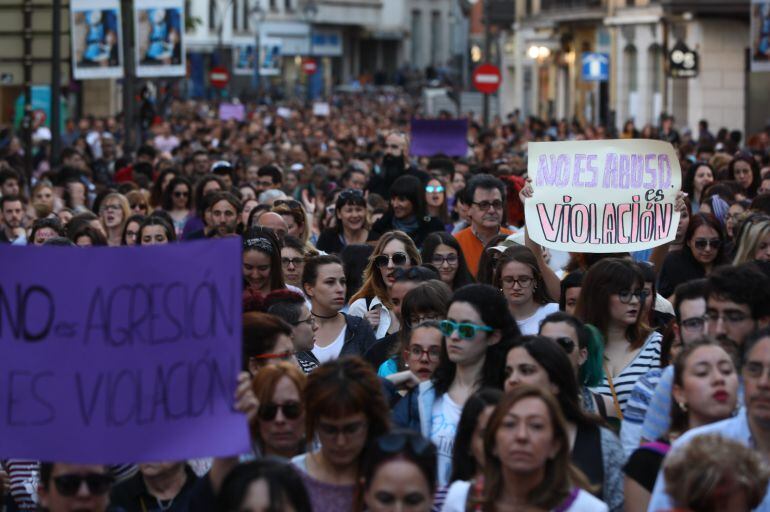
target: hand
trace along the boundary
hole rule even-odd
[[[307,213],[311,215],[315,213],[316,207],[316,202],[314,197],[311,197],[307,188],[304,188],[301,193],[301,199]]]
[[[675,212],[681,213],[686,210],[685,198],[689,195],[681,190],[677,192],[675,202]]]
[[[365,313],[365,319],[369,322],[373,329],[377,329],[379,325],[380,319],[380,314],[381,308],[378,306],[373,308]]]
[[[527,178],[526,184],[519,193],[519,197],[522,203],[525,204],[527,199],[531,198],[534,194],[534,190],[531,184],[532,182],[531,178]]]
[[[248,372],[240,372],[238,375],[238,385],[235,394],[235,410],[244,413],[250,423],[255,419],[259,407],[259,403],[253,391],[251,377]]]

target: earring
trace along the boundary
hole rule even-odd
[[[679,402],[678,404],[680,408],[683,412],[687,412],[687,404],[683,402]]]

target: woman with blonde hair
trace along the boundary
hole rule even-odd
[[[123,194],[115,192],[106,195],[102,201],[99,208],[99,216],[107,236],[108,245],[112,247],[120,246],[122,242],[122,235],[124,226],[131,213],[129,202]]]
[[[736,249],[733,264],[736,265],[756,260],[770,261],[770,219],[767,215],[755,213],[746,218],[740,225],[736,239]]]
[[[393,307],[390,297],[390,292],[395,281],[395,273],[398,268],[407,268],[421,264],[421,256],[413,240],[405,233],[401,231],[390,231],[385,233],[380,237],[364,272],[364,282],[361,288],[350,300],[349,315],[366,318],[375,330],[376,338],[380,339],[399,330],[400,326],[395,314],[391,311]]]

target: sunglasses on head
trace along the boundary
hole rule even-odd
[[[345,189],[339,194],[338,198],[344,200],[356,198],[363,198],[363,194],[360,190],[354,189]]]
[[[442,320],[439,324],[442,334],[447,337],[451,336],[456,329],[461,340],[462,339],[471,339],[475,337],[478,331],[488,332],[492,332],[495,330],[488,326],[479,325],[467,322],[458,323],[450,320]]]
[[[291,420],[299,418],[302,413],[302,407],[300,403],[295,401],[290,401],[282,404],[267,403],[259,407],[258,414],[259,419],[263,421],[273,421],[276,417],[279,410],[281,410],[285,418]]]
[[[404,452],[407,447],[418,457],[427,454],[431,449],[431,443],[422,437],[417,435],[404,433],[391,433],[380,436],[377,440],[377,444],[380,450],[385,453],[392,454],[400,453]]]
[[[90,473],[84,475],[73,474],[71,475],[61,475],[53,478],[53,482],[59,494],[70,497],[76,495],[85,481],[90,495],[103,495],[109,492],[114,480],[112,476],[108,474]]]
[[[721,240],[717,238],[713,239],[695,239],[693,243],[696,248],[700,250],[705,250],[708,246],[714,249],[718,249],[721,245]]]
[[[298,209],[303,207],[298,201],[289,199],[279,199],[273,202],[273,206],[280,206],[284,205],[292,209]]]
[[[383,254],[378,256],[373,259],[374,265],[378,267],[386,267],[391,260],[394,266],[402,266],[406,264],[408,260],[408,254],[400,252],[397,252],[390,256]]]

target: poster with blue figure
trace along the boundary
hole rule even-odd
[[[135,0],[134,5],[136,68],[137,77],[186,76],[186,70],[184,40],[184,0]]]
[[[89,79],[119,78],[123,77],[121,20],[119,0],[72,0],[70,12],[71,16],[71,24],[72,62],[74,78],[78,80]]]
[[[770,71],[770,0],[752,0],[751,11],[751,27],[750,31],[751,35],[751,72],[757,72]]]
[[[233,74],[238,75],[253,76],[256,70],[256,55],[257,57],[256,46],[253,42],[249,44],[239,44],[234,47],[234,53]]]

